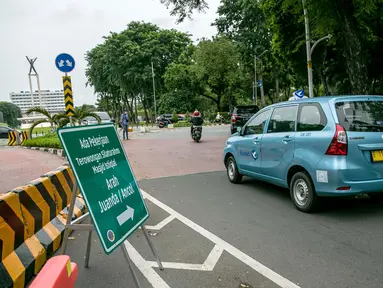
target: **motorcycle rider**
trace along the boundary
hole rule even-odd
[[[204,121],[201,116],[200,112],[196,109],[194,112],[192,117],[190,121],[192,123],[191,130],[191,135],[193,134],[193,130],[194,126],[202,126],[202,125]]]

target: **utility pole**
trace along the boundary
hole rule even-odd
[[[152,73],[153,89],[154,105],[155,118],[154,121],[156,121],[157,117],[157,110],[156,99],[155,82],[155,76],[154,71],[153,62],[151,62]]]
[[[313,76],[312,72],[311,45],[310,32],[309,27],[309,23],[308,12],[306,6],[306,0],[302,0],[303,9],[304,13],[305,27],[306,47],[307,61],[308,77],[309,93],[309,98],[313,98],[314,97],[313,92]]]
[[[329,39],[333,36],[330,34],[314,42],[313,46],[311,48],[311,39],[310,35],[309,22],[308,11],[306,5],[306,0],[302,0],[302,3],[304,12],[305,24],[306,46],[307,60],[308,76],[309,94],[309,98],[313,98],[314,97],[313,84],[313,80],[312,59],[312,54],[315,48],[320,42],[324,40]]]

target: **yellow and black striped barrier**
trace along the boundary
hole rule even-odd
[[[61,243],[65,227],[69,204],[73,187],[74,175],[68,166],[62,166],[55,170],[48,173],[24,186],[19,187],[5,194],[0,195],[0,288],[21,287],[25,287],[29,280],[38,273],[47,260],[59,247]],[[80,194],[76,199],[75,218],[79,217],[86,212],[85,203]]]
[[[15,146],[19,143],[17,143],[18,133],[17,131],[9,131],[8,134],[8,146]]]
[[[28,138],[28,131],[22,131],[21,134],[21,139],[20,144],[22,147],[25,143],[25,142]]]
[[[64,95],[65,105],[66,115],[69,116],[73,116],[74,114],[74,106],[72,90],[71,77],[69,76],[63,76],[62,79],[63,79]]]

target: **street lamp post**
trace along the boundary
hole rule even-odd
[[[330,34],[314,42],[313,46],[311,48],[311,40],[310,35],[309,22],[308,11],[306,5],[306,0],[302,0],[303,9],[304,13],[305,25],[306,47],[307,59],[308,79],[309,91],[309,98],[313,98],[314,96],[313,85],[313,81],[312,60],[312,55],[313,51],[318,44],[322,41],[328,39],[329,39],[333,36]]]

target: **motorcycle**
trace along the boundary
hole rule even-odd
[[[158,128],[159,126],[159,128],[163,128],[168,126],[168,124],[171,124],[171,121],[167,119],[161,119],[163,120],[159,120]]]
[[[193,126],[192,134],[191,136],[194,141],[198,143],[201,139],[202,135],[202,126]]]

